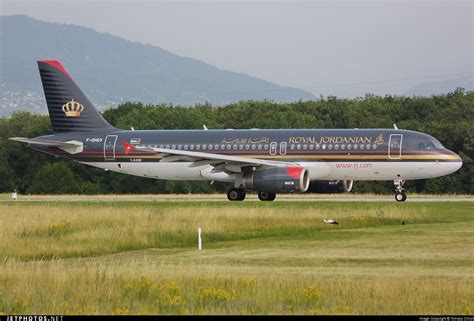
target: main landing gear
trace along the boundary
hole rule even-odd
[[[406,194],[405,193],[405,188],[404,190],[403,185],[405,182],[404,180],[398,179],[399,180],[394,180],[395,190],[395,200],[398,202],[404,202],[407,198]]]
[[[275,200],[276,196],[276,193],[266,192],[258,192],[258,198],[262,201],[271,201]]]
[[[229,190],[227,194],[228,199],[231,201],[242,201],[246,198],[246,193],[243,189],[239,188],[234,188],[230,190]],[[275,200],[276,196],[276,193],[266,192],[258,192],[258,198],[262,201],[271,201]]]
[[[246,194],[244,190],[240,188],[234,188],[230,190],[229,190],[227,194],[228,199],[231,201],[243,201],[245,198]]]

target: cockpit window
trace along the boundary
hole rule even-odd
[[[433,138],[432,139],[420,142],[418,145],[418,149],[424,150],[425,149],[444,149],[444,146],[437,140]]]

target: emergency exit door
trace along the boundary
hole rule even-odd
[[[107,160],[115,160],[115,147],[118,136],[116,135],[109,135],[107,136],[106,136],[104,144],[104,159]]]
[[[401,153],[402,147],[403,135],[401,134],[392,134],[390,135],[389,144],[389,148],[388,153],[389,159],[401,159]]]

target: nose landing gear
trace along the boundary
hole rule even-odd
[[[400,202],[404,202],[405,201],[407,197],[405,193],[403,192],[396,192],[395,197],[396,201]]]
[[[401,179],[396,179],[398,180],[394,180],[395,190],[395,200],[398,202],[404,202],[407,198],[406,193],[405,195],[405,190],[403,187],[405,181]]]

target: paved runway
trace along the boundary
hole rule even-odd
[[[107,195],[101,196],[66,195],[52,196],[25,196],[19,195],[17,202],[208,202],[223,201],[228,202],[226,195],[217,194],[205,195],[202,194],[198,195],[120,195],[122,196],[115,195],[111,196]],[[292,202],[292,201],[315,202],[395,202],[394,196],[385,195],[381,196],[347,195],[306,195],[277,195],[276,201]],[[407,202],[474,202],[474,197],[468,196],[438,196],[434,195],[424,196],[414,194],[413,196],[408,195]],[[256,195],[248,195],[244,202],[254,202],[259,201]],[[1,197],[0,202],[14,202],[8,197]]]

